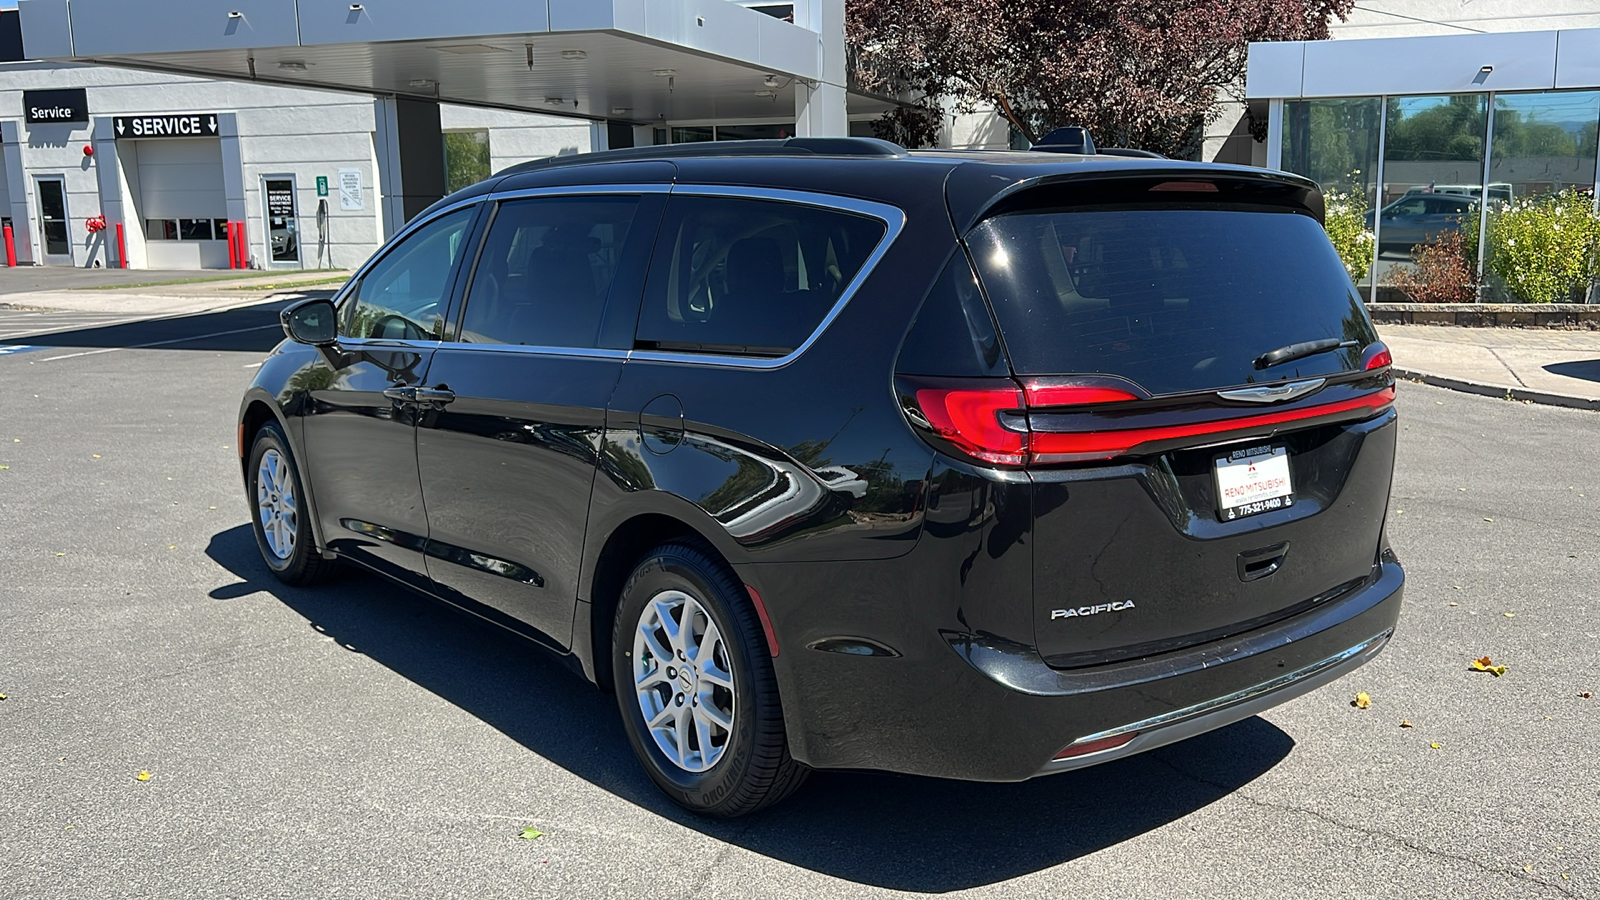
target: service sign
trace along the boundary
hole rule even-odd
[[[115,116],[113,122],[116,139],[173,138],[192,138],[215,137],[219,134],[217,113],[178,113],[135,116]]]
[[[88,123],[88,108],[85,88],[72,89],[28,90],[23,92],[23,101],[25,121],[30,124],[73,123]]]

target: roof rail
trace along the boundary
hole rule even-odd
[[[795,137],[786,139],[699,142],[616,149],[551,157],[517,164],[495,174],[502,176],[559,167],[630,161],[667,160],[678,158],[721,157],[797,156],[805,155],[892,158],[906,156],[905,148],[891,142],[872,138],[850,137]]]

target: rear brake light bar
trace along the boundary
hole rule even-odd
[[[990,463],[1009,465],[1104,461],[1126,455],[1142,445],[1272,426],[1351,412],[1379,413],[1393,404],[1396,392],[1393,385],[1369,394],[1329,403],[1186,424],[1080,432],[1049,432],[1030,430],[1023,415],[1031,409],[1076,405],[1097,405],[1143,399],[1132,392],[1104,386],[1029,385],[1022,390],[1007,382],[992,386],[930,387],[914,389],[916,401],[933,431],[971,457]],[[1001,418],[1011,413],[1010,424]]]

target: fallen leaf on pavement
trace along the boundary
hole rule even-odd
[[[1399,723],[1399,727],[1404,728],[1414,728],[1413,724],[1408,720],[1403,720]]]
[[[92,457],[96,459],[102,458],[100,454],[92,454]]]
[[[543,832],[531,826],[524,828],[519,836],[525,840],[533,840],[545,836]]]
[[[1441,743],[1437,742],[1430,742],[1430,749],[1441,749],[1442,747]]]
[[[1351,705],[1359,709],[1366,709],[1370,707],[1371,703],[1370,697],[1366,692],[1356,693],[1355,698],[1351,701]]]
[[[1593,696],[1592,692],[1588,691],[1582,691],[1577,695],[1583,699],[1591,699]],[[4,699],[1,696],[0,699]]]
[[[1513,618],[1517,614],[1510,612],[1506,612],[1502,615],[1507,618]]]
[[[1452,601],[1447,604],[1451,607],[1458,607],[1460,603]]]
[[[1493,519],[1489,517],[1485,517],[1484,520],[1486,522],[1491,522],[1495,521]]]
[[[137,780],[143,782],[151,780],[151,774],[146,770],[142,770],[135,776]]]
[[[1468,665],[1470,669],[1476,671],[1488,671],[1496,677],[1499,677],[1506,673],[1507,667],[1504,665],[1494,665],[1492,660],[1489,656],[1485,656],[1474,660]]]
[[[3,693],[0,693],[0,701],[3,701],[7,699],[7,695]]]
[[[63,552],[58,552],[54,555],[57,557],[64,557],[66,554]]]

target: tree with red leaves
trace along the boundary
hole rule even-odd
[[[1178,157],[1196,156],[1204,126],[1221,99],[1241,99],[1249,42],[1326,39],[1331,17],[1346,18],[1354,0],[848,0],[846,30],[857,87],[868,92],[917,96],[916,105],[891,110],[878,125],[880,134],[919,146],[933,142],[946,97],[961,111],[989,105],[1031,142],[1058,126],[1084,125],[1100,145],[1140,148]]]

